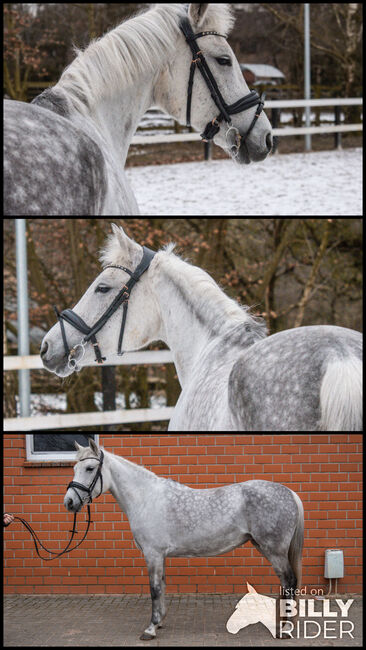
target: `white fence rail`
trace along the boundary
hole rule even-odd
[[[4,418],[4,431],[24,431],[58,429],[82,426],[88,427],[94,426],[170,420],[174,407],[164,407],[160,408],[118,410],[101,412],[97,411],[80,413],[48,415],[38,415],[27,417]],[[159,351],[142,351],[126,353],[121,357],[116,355],[109,358],[104,365],[121,365],[158,364],[173,363],[173,357],[170,350],[163,350]],[[31,355],[27,356],[10,356],[4,357],[4,371],[28,369],[43,369],[43,365],[39,355]],[[100,367],[95,361],[87,365]]]
[[[279,100],[268,100],[265,104],[265,109],[295,108],[308,106],[313,107],[363,105],[363,98],[327,98],[325,99],[301,99],[291,100],[287,99]],[[363,131],[363,123],[356,124],[336,125],[326,125],[307,127],[286,127],[273,129],[273,135],[281,137],[295,135],[344,132],[359,131]],[[132,145],[139,145],[194,141],[201,141],[199,133],[185,133],[183,134],[160,134],[148,136],[144,135],[137,135],[132,138]]]
[[[88,427],[99,425],[107,425],[131,423],[159,421],[170,420],[174,407],[165,407],[156,409],[137,409],[99,412],[91,412],[40,416],[12,418],[6,418],[4,421],[4,431],[26,431],[39,430],[62,429],[81,426]]]
[[[157,351],[148,351],[126,352],[121,356],[110,354],[107,360],[103,364],[104,366],[113,365],[129,365],[174,363],[172,352],[169,350],[159,350]],[[44,369],[40,355],[30,355],[28,356],[8,356],[4,357],[4,371],[27,369]],[[100,365],[94,361],[85,365],[100,368]]]

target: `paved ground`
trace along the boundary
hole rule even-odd
[[[234,610],[240,595],[167,595],[168,612],[164,628],[159,630],[157,640],[150,642],[140,642],[139,636],[150,619],[150,597],[127,595],[110,597],[98,596],[5,596],[4,601],[4,646],[107,646],[228,646],[362,646],[362,599],[356,596],[347,618],[355,624],[353,640],[347,635],[343,638],[325,638],[286,640],[274,639],[261,623],[244,628],[235,636],[226,631],[226,622]],[[330,619],[332,627],[339,625],[338,618]]]

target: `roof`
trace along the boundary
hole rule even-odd
[[[240,66],[242,71],[247,69],[251,71],[256,77],[277,78],[285,78],[285,75],[278,69],[273,66],[267,64],[251,63],[241,63]]]

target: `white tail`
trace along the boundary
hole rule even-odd
[[[362,361],[356,357],[353,356],[346,359],[334,361],[329,363],[322,381],[320,392],[321,417],[319,425],[319,430],[336,431],[362,431]]]
[[[301,589],[302,573],[302,556],[304,541],[304,510],[302,502],[300,498],[296,493],[292,491],[293,496],[297,505],[298,511],[298,521],[290,544],[289,553],[289,561],[296,577],[297,582],[296,589]]]

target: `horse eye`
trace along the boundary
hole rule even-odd
[[[217,57],[216,60],[220,65],[223,65],[230,66],[231,68],[232,64],[231,59],[228,57]]]
[[[98,285],[95,292],[97,293],[99,292],[104,294],[109,292],[110,291],[110,287],[107,287]]]

